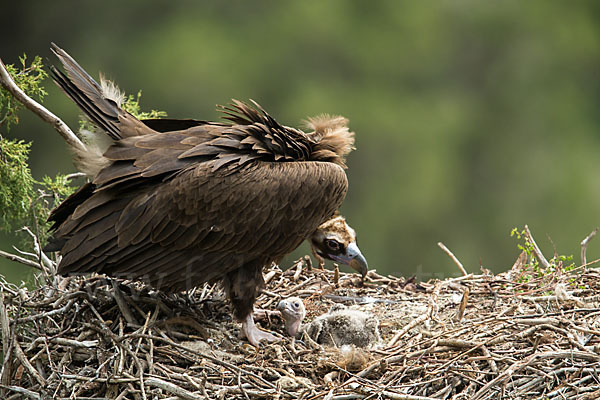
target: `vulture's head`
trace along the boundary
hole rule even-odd
[[[306,315],[305,307],[302,300],[298,297],[290,297],[279,302],[277,308],[281,312],[286,331],[290,336],[294,337],[299,332],[301,324]]]
[[[311,235],[309,240],[313,253],[322,267],[325,258],[342,264],[348,265],[365,277],[368,271],[368,265],[366,260],[359,249],[356,242],[356,232],[346,223],[345,218],[340,215],[336,215],[319,226],[315,232]]]

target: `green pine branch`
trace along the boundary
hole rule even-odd
[[[45,243],[49,226],[47,219],[52,209],[77,189],[71,185],[69,175],[60,174],[53,178],[45,175],[40,181],[34,178],[29,167],[28,160],[32,143],[20,140],[4,138],[0,131],[0,231],[11,232],[22,227],[27,226],[37,233],[41,242]],[[47,93],[42,85],[44,80],[49,75],[44,71],[41,57],[37,56],[27,66],[27,58],[25,54],[20,59],[21,66],[6,65],[8,71],[20,88],[30,97],[42,102]],[[19,113],[23,107],[6,89],[0,87],[0,129],[7,131],[19,123]],[[134,95],[125,96],[123,108],[140,119],[165,117],[167,113],[160,111],[142,112],[140,104],[141,91]],[[87,128],[90,123],[86,121],[80,121],[80,125]]]
[[[7,70],[14,80],[17,85],[30,97],[40,102],[42,102],[47,93],[41,83],[49,76],[43,68],[42,60],[40,56],[35,56],[29,67],[27,64],[27,57],[25,54],[19,58],[21,64],[19,68],[12,65],[6,65]],[[11,93],[0,86],[0,127],[5,127],[7,132],[12,126],[18,124],[19,120],[18,113],[24,106],[12,97]]]

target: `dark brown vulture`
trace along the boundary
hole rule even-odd
[[[160,290],[174,292],[187,290],[205,282],[221,279],[248,340],[257,347],[261,339],[274,340],[274,336],[257,328],[252,318],[253,304],[263,284],[262,267],[280,260],[312,235],[311,245],[318,255],[350,265],[364,276],[367,270],[366,261],[356,246],[354,231],[344,235],[319,227],[333,217],[348,191],[344,162],[354,143],[354,134],[347,129],[347,120],[341,117],[319,117],[308,121],[313,131],[308,133],[279,124],[256,103],[251,105],[236,101],[228,107],[222,107],[227,123],[187,120],[139,120],[121,108],[122,96],[112,83],[102,80],[100,86],[63,50],[53,44],[52,50],[60,60],[66,73],[52,67],[53,79],[99,130],[99,138],[88,140],[86,152],[74,150],[75,164],[92,179],[51,213],[53,236],[46,249],[63,254],[58,269],[60,274],[102,273],[110,276],[145,281]]]

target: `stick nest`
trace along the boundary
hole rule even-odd
[[[370,272],[364,282],[356,275],[312,268],[307,256],[284,272],[275,265],[265,270],[267,287],[257,301],[255,314],[263,328],[282,334],[282,341],[256,349],[238,337],[240,325],[231,319],[229,305],[219,285],[207,285],[183,294],[165,295],[139,283],[111,280],[101,276],[64,278],[46,272],[34,291],[0,281],[0,319],[4,359],[1,372],[0,397],[10,399],[24,398],[115,399],[247,399],[251,398],[348,399],[488,399],[503,398],[594,399],[600,397],[600,346],[599,305],[600,273],[582,266],[570,271],[558,268],[552,274],[531,275],[523,259],[507,272],[496,275],[484,270],[481,274],[424,283]],[[281,318],[274,310],[279,300],[294,295],[304,298],[309,320],[324,313],[337,302],[378,316],[382,342],[372,349],[324,348],[315,343],[284,337]]]

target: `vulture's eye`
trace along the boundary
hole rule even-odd
[[[327,239],[326,242],[327,247],[332,251],[338,251],[340,248],[340,243],[335,240],[331,239]]]
[[[293,304],[292,302],[293,307],[297,309],[298,307],[299,309],[299,304],[298,302],[294,302]]]

